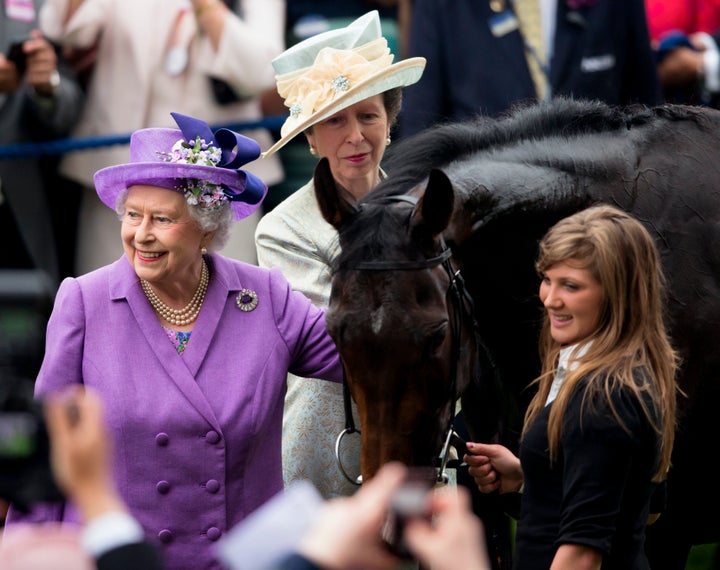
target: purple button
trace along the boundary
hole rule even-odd
[[[217,541],[221,536],[221,532],[218,528],[214,527],[210,527],[207,531],[207,537],[212,541]]]
[[[210,493],[214,494],[218,492],[220,488],[220,484],[217,480],[211,479],[209,480],[208,480],[205,486],[206,490]]]
[[[170,543],[173,539],[174,537],[172,532],[168,529],[164,529],[158,532],[158,538],[161,542],[166,543]]]
[[[208,431],[205,437],[206,437],[206,441],[211,444],[215,444],[219,442],[221,438],[219,434],[215,431],[213,430],[209,430],[211,431]]]
[[[163,495],[167,494],[168,493],[170,489],[170,485],[168,481],[162,480],[156,484],[156,488],[159,493]]]
[[[157,434],[155,439],[156,439],[157,446],[158,445],[163,447],[168,445],[169,441],[169,437],[166,433],[162,432],[158,434]]]

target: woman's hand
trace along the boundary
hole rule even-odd
[[[464,457],[464,461],[469,465],[468,473],[473,477],[480,491],[484,493],[489,493],[499,489],[500,493],[515,492],[519,491],[522,486],[524,479],[519,459],[509,450],[502,445],[492,444],[484,444],[468,442],[467,446],[468,452]]]
[[[698,51],[682,46],[674,49],[662,60],[658,66],[658,73],[662,84],[666,87],[682,85],[694,84],[701,75],[703,68],[703,54]]]
[[[25,77],[28,84],[37,93],[44,96],[52,96],[59,80],[57,68],[57,56],[54,48],[39,30],[32,30],[29,39],[23,43],[23,50],[26,56],[27,66]]]
[[[0,54],[0,93],[12,93],[17,90],[22,79],[14,63],[7,59],[4,54]]]

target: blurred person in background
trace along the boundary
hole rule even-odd
[[[658,69],[665,100],[671,103],[707,105],[716,108],[720,107],[720,57],[718,46],[720,39],[720,0],[645,0],[649,29],[652,43],[658,62]]]
[[[77,121],[83,105],[83,94],[73,75],[58,57],[55,48],[38,30],[37,16],[43,2],[31,1],[0,2],[0,145],[37,142],[66,136]],[[60,239],[69,240],[67,232],[62,231],[66,209],[75,210],[77,201],[72,196],[60,191],[56,168],[56,157],[28,157],[0,158],[0,241],[4,244],[0,253],[0,269],[39,269],[46,273],[49,281],[56,288],[62,273],[59,258],[62,247]]]
[[[93,56],[87,86],[87,104],[72,137],[97,137],[125,134],[144,127],[172,127],[169,117],[172,111],[202,118],[211,125],[225,125],[258,120],[262,117],[260,94],[274,86],[271,60],[284,49],[285,0],[241,0],[226,3],[220,0],[47,0],[40,14],[41,27],[46,34],[66,48],[82,50]],[[80,215],[76,276],[111,262],[121,253],[113,214],[98,200],[93,188],[93,174],[99,169],[128,160],[128,148],[125,144],[68,153],[61,164],[61,172],[84,186]],[[255,214],[235,226],[226,250],[227,256],[254,264],[255,258],[252,236],[260,214]],[[271,186],[284,177],[279,159],[274,158],[249,164],[247,168]],[[270,133],[263,128],[244,133],[266,146],[272,143]]]
[[[413,134],[439,122],[462,120],[478,114],[496,116],[504,113],[515,104],[549,99],[554,96],[596,99],[615,105],[636,103],[656,104],[662,101],[656,67],[649,41],[643,0],[452,0],[413,0],[408,55],[425,57],[429,62],[422,81],[407,90],[400,127],[402,136]]]

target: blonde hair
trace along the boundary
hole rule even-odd
[[[540,274],[557,263],[570,259],[579,261],[603,287],[603,297],[598,326],[587,352],[577,360],[578,367],[568,373],[549,414],[548,434],[551,458],[557,457],[560,443],[563,414],[571,394],[581,379],[587,379],[587,388],[583,398],[583,409],[598,398],[607,400],[616,419],[623,429],[628,429],[612,405],[611,393],[622,386],[632,390],[661,440],[660,457],[653,481],[663,480],[669,467],[676,426],[676,398],[678,390],[675,381],[678,358],[669,341],[663,320],[664,278],[656,245],[645,227],[630,215],[614,207],[602,205],[586,209],[562,220],[550,229],[540,243],[536,267]],[[526,412],[523,435],[545,405],[557,365],[561,347],[551,336],[547,314],[540,336],[541,375],[536,379],[538,389]],[[644,393],[649,394],[655,409],[648,409]]]

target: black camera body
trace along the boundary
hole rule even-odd
[[[34,503],[60,500],[62,496],[53,479],[49,458],[49,440],[40,403],[34,399],[34,381],[40,366],[44,349],[45,329],[51,308],[53,296],[52,289],[44,273],[32,270],[0,270],[0,369],[0,498],[10,501],[20,510],[28,510]]]
[[[14,41],[9,47],[6,54],[6,59],[14,63],[19,75],[24,75],[27,66],[26,55],[23,50],[23,45],[26,40]]]
[[[383,538],[391,552],[403,559],[413,559],[412,553],[408,549],[403,540],[404,526],[412,519],[423,518],[429,521],[432,515],[430,500],[430,495],[437,480],[435,468],[421,468],[415,467],[410,469],[407,479],[397,490],[390,501],[388,515],[383,530]]]
[[[0,371],[3,390],[8,390],[9,394],[0,403],[0,497],[12,502],[15,507],[22,511],[27,511],[34,503],[48,501],[57,501],[62,499],[62,495],[55,483],[50,466],[49,458],[50,446],[40,403],[24,396],[26,381]]]

